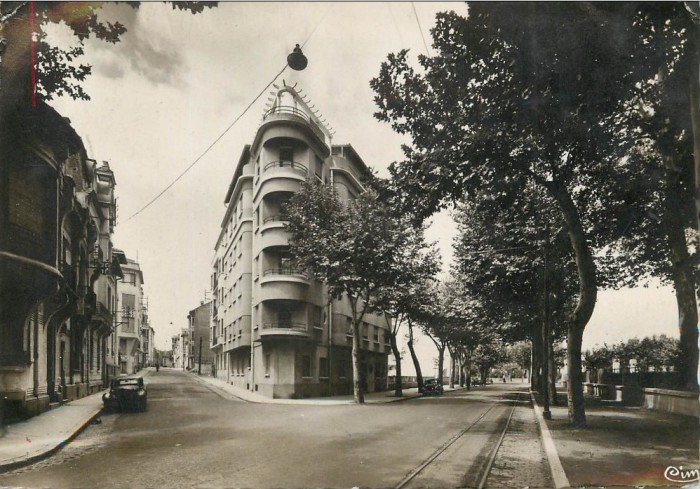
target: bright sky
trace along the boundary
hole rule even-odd
[[[93,74],[84,85],[93,100],[86,102],[62,98],[51,103],[62,115],[69,117],[93,159],[109,162],[116,175],[119,219],[113,243],[142,265],[152,327],[156,330],[156,347],[168,349],[171,336],[187,325],[187,312],[199,305],[209,287],[213,250],[224,211],[224,197],[243,146],[251,142],[267,102],[268,90],[205,157],[156,202],[132,219],[127,220],[183,172],[245,109],[286,63],[286,56],[298,42],[309,60],[307,69],[298,73],[287,69],[275,83],[297,84],[336,131],[333,144],[352,144],[365,161],[385,177],[389,163],[402,159],[401,138],[373,118],[375,107],[369,83],[388,54],[408,47],[414,59],[426,51],[423,35],[430,49],[429,29],[434,25],[434,12],[451,9],[466,14],[465,3],[416,2],[258,3],[222,2],[219,7],[194,16],[159,3],[144,3],[137,11],[125,5],[109,5],[104,11],[106,20],[118,20],[129,29],[117,46],[95,41],[87,42],[86,58],[93,66]],[[669,290],[645,289],[642,294],[601,294],[599,306],[585,336],[584,343],[613,342],[625,337],[655,333],[677,334],[675,302]],[[449,262],[453,227],[447,213],[435,217],[429,238],[440,242],[444,262]],[[419,341],[429,356],[429,339]],[[53,33],[55,39],[70,39],[59,32]]]

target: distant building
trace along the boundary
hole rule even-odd
[[[143,329],[149,330],[148,321],[148,310],[143,291],[144,278],[139,263],[127,257],[123,251],[115,249],[113,253],[117,258],[123,274],[123,279],[119,285],[119,294],[116,313],[116,327],[111,340],[111,346],[121,374],[132,374],[146,366],[143,343]]]
[[[216,376],[233,384],[275,398],[288,398],[351,393],[353,389],[351,308],[348,300],[329,301],[326,287],[292,266],[287,233],[282,215],[285,204],[305,179],[313,179],[336,188],[342,200],[354,198],[363,190],[362,177],[369,169],[350,145],[332,145],[330,133],[293,88],[286,86],[277,91],[270,108],[265,114],[251,145],[246,145],[239,159],[225,199],[226,209],[215,248],[212,277],[211,348],[215,355]],[[386,389],[389,334],[385,317],[367,313],[361,326],[360,381],[367,392]]]
[[[173,353],[173,366],[176,368],[180,368],[184,370],[189,368],[189,361],[192,350],[189,338],[189,329],[183,328],[179,334],[172,337]]]
[[[205,303],[201,302],[200,306],[190,311],[187,317],[189,325],[189,338],[191,338],[190,349],[187,362],[188,368],[200,370],[209,374],[214,355],[210,348],[210,333],[211,301]],[[200,364],[206,366],[200,369]]]
[[[142,365],[147,366],[156,366],[156,359],[154,347],[154,338],[155,332],[148,321],[142,324],[141,333],[142,331]]]

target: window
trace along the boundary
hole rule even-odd
[[[292,147],[281,147],[280,150],[279,157],[280,163],[289,162],[290,164],[293,160],[294,153]]]
[[[302,357],[302,377],[311,377],[311,360],[310,356],[306,355],[305,355],[303,356]]]
[[[283,328],[290,328],[292,324],[292,312],[287,309],[282,309],[277,312],[278,322],[278,327]]]
[[[322,356],[319,360],[319,377],[322,378],[328,378],[328,365],[327,358],[323,357]]]
[[[292,260],[290,256],[286,255],[283,255],[279,257],[280,274],[291,274],[292,270]]]
[[[271,360],[271,356],[270,354],[266,354],[265,357],[265,376],[268,377],[270,376]]]
[[[322,325],[322,307],[316,306],[312,306],[312,323],[314,327],[319,327],[319,329]]]

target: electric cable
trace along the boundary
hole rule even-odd
[[[426,52],[426,56],[430,56],[430,51],[427,44],[423,31],[422,27],[420,23],[414,2],[411,2],[411,4],[417,24],[421,35]]]
[[[235,119],[196,159],[169,184],[165,188],[146,204],[122,222],[125,223],[131,220],[149,207],[154,203],[171,188],[201,160],[228,132],[248,111],[279,77],[287,68],[286,62],[284,66]],[[331,5],[319,22],[316,25],[305,41],[301,44],[301,48],[307,43],[320,25],[325,19],[330,11]]]

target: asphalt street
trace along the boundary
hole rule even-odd
[[[405,487],[444,487],[475,486],[504,425],[509,409],[517,395],[514,389],[524,389],[525,385],[492,386],[471,392],[457,391],[438,397],[426,397],[396,403],[367,405],[302,405],[256,404],[222,398],[184,373],[173,370],[162,370],[146,376],[149,397],[147,413],[108,413],[53,457],[28,467],[0,475],[0,486],[68,488],[217,487],[276,488],[319,487],[395,487],[405,480]],[[547,467],[535,441],[526,470],[507,461],[495,463],[493,487],[543,487],[548,485]],[[415,471],[432,458],[431,462],[419,471]],[[525,419],[525,427],[535,421]]]

